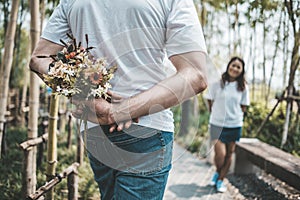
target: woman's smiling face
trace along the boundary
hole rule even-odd
[[[228,69],[228,71],[227,72],[230,77],[230,80],[233,81],[235,80],[242,74],[243,70],[243,65],[240,61],[236,59],[237,60],[232,61],[229,66]]]

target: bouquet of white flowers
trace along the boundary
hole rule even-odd
[[[117,67],[115,66],[108,68],[105,58],[100,58],[96,59],[91,55],[90,50],[94,47],[88,47],[88,36],[86,35],[87,48],[83,48],[80,41],[77,46],[76,40],[74,37],[68,34],[71,41],[67,43],[61,40],[65,47],[55,55],[51,55],[46,57],[51,57],[53,60],[49,67],[48,75],[43,75],[45,83],[50,87],[51,87],[54,93],[60,94],[70,98],[77,94],[79,98],[89,99],[94,98],[100,98],[109,99],[110,97],[108,93],[108,89],[112,87],[109,82],[113,77]],[[45,57],[44,55],[39,57]]]

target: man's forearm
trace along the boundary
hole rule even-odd
[[[159,83],[150,89],[142,93],[125,100],[120,104],[115,105],[112,110],[112,114],[115,121],[122,121],[137,118],[149,114],[155,113],[160,111],[171,107],[178,104],[199,93],[206,89],[207,85],[204,67],[204,61],[201,66],[193,67],[179,67],[176,74]]]
[[[31,57],[30,63],[29,66],[31,70],[32,71],[36,73],[42,78],[43,78],[42,74],[46,74],[48,73],[49,65],[52,61],[52,58],[46,56],[55,55],[58,51],[62,50],[63,46],[59,45],[49,41],[42,38],[41,38],[36,47]],[[41,56],[44,56],[42,59]]]
[[[43,74],[47,74],[49,65],[51,62],[51,60],[47,58],[40,58],[33,56],[32,55],[29,66],[31,71],[35,73],[42,79],[43,79]]]

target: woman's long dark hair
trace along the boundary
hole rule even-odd
[[[243,59],[239,57],[235,56],[237,57],[232,57],[227,66],[226,71],[222,74],[221,79],[221,87],[224,88],[226,82],[229,82],[230,78],[229,74],[228,73],[228,69],[231,63],[237,60],[242,63],[242,72],[236,79],[236,80],[238,83],[238,91],[244,91],[245,87],[246,87],[246,83],[247,83],[245,79],[245,63]]]

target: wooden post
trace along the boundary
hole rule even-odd
[[[2,142],[1,146],[2,150],[1,149],[2,155],[6,155],[7,150],[6,135],[6,130],[7,122],[5,122],[4,125],[3,129]]]
[[[77,161],[81,166],[83,162],[84,148],[84,143],[82,139],[81,140],[81,136],[80,129],[77,137]]]
[[[68,133],[67,144],[67,148],[70,149],[71,149],[72,145],[72,137],[73,129],[72,116],[69,112],[68,115]]]
[[[40,137],[31,139],[24,142],[19,145],[20,147],[24,152],[24,168],[23,172],[25,175],[31,173],[31,169],[27,167],[31,165],[30,164],[29,162],[31,161],[30,156],[31,156],[30,154],[32,150],[32,149],[36,149],[35,146],[36,146],[47,141],[48,137],[48,134],[45,134],[41,136]],[[24,177],[23,182],[23,184],[21,184],[25,186],[30,185],[33,180],[29,176],[26,180]],[[28,196],[31,193],[28,189],[28,187],[23,187],[22,190],[23,190],[22,192],[24,195],[24,197]],[[34,189],[33,193],[35,191]]]
[[[79,181],[77,168],[74,168],[74,169],[73,173],[70,174],[67,179],[68,185],[68,200],[77,200],[79,195],[78,192],[78,185]]]

